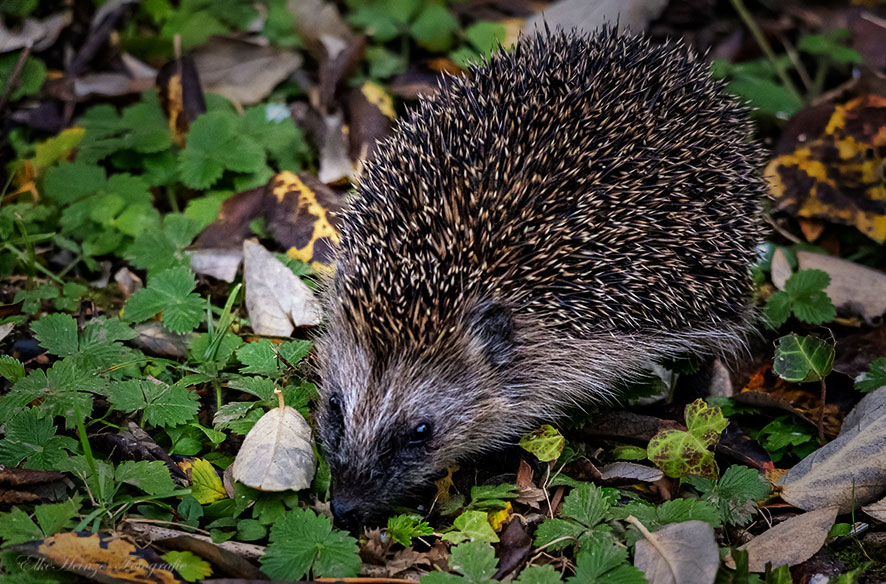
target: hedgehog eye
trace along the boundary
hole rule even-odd
[[[422,422],[413,428],[410,433],[407,444],[409,446],[419,446],[428,442],[431,438],[433,433],[431,424],[427,422]]]

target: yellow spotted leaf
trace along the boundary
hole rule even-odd
[[[223,499],[228,498],[228,496],[221,479],[210,462],[204,459],[195,459],[187,463],[181,463],[180,465],[188,474],[191,479],[192,494],[200,504],[206,504]]]
[[[866,95],[834,107],[826,123],[804,141],[797,141],[792,150],[778,156],[769,163],[766,170],[771,192],[779,207],[801,218],[816,218],[853,226],[869,237],[881,243],[886,241],[886,182],[883,177],[886,160],[886,98],[876,95]],[[810,112],[809,125],[815,126]]]

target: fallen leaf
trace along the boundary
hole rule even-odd
[[[295,52],[280,50],[245,40],[218,36],[214,36],[205,44],[191,54],[205,92],[217,93],[241,105],[250,104],[260,101],[268,95],[274,87],[302,65],[302,57]]]
[[[118,270],[114,275],[114,280],[120,288],[124,298],[128,298],[136,291],[144,287],[143,280],[127,268],[123,267]]]
[[[167,116],[174,140],[180,148],[184,148],[186,143],[186,137],[190,124],[201,114],[206,112],[205,100],[196,66],[191,56],[183,56],[165,64],[156,76],[156,83],[162,107]]]
[[[835,507],[842,513],[847,513],[857,506],[864,505],[882,497],[886,490],[886,399],[886,388],[882,388],[865,396],[848,415],[840,435],[831,442],[809,455],[791,469],[781,482],[783,500],[804,510],[811,510]]]
[[[601,478],[604,482],[613,482],[617,483],[632,482],[655,482],[664,478],[664,473],[660,470],[639,464],[628,462],[617,462],[608,464],[600,468]]]
[[[271,179],[268,186],[267,202],[265,206],[265,217],[268,228],[278,242],[286,248],[288,256],[309,264],[316,270],[331,269],[335,244],[339,241],[339,222],[337,214],[342,209],[343,197],[317,179],[308,175],[299,175],[289,172],[282,172]]]
[[[886,497],[876,502],[861,507],[862,511],[871,517],[881,522],[886,522]]]
[[[323,116],[323,134],[320,140],[319,149],[319,164],[318,177],[323,183],[332,184],[348,180],[353,171],[352,165],[348,153],[348,146],[346,137],[344,133],[344,120],[341,112]]]
[[[220,248],[198,249],[187,251],[191,268],[196,274],[207,275],[226,282],[233,282],[236,277],[240,264],[243,260],[243,254],[242,249]]]
[[[498,580],[515,571],[527,558],[532,547],[532,541],[527,532],[526,527],[520,517],[513,516],[501,532],[498,550],[500,560],[498,570],[493,578]]]
[[[273,409],[260,418],[246,436],[233,464],[233,479],[246,485],[264,491],[300,490],[309,487],[315,471],[315,466],[310,427],[300,413],[290,406],[283,405]]]
[[[149,549],[139,548],[116,534],[109,535],[81,532],[79,533],[60,533],[44,539],[7,547],[6,550],[13,551],[43,560],[63,569],[91,579],[107,582],[139,582],[145,584],[168,584],[185,582],[168,563],[164,562],[156,553]]]
[[[530,453],[536,456],[541,462],[548,462],[556,460],[562,452],[565,445],[565,439],[561,433],[551,425],[545,424],[536,430],[525,434],[520,439],[519,446]]]
[[[243,242],[245,299],[247,309],[253,330],[257,335],[268,336],[289,336],[296,326],[311,326],[319,324],[321,315],[320,306],[313,293],[289,268],[258,243],[248,240]]]
[[[828,507],[794,516],[764,532],[739,548],[748,553],[749,572],[764,572],[767,564],[771,562],[773,568],[783,565],[792,566],[806,561],[822,548],[838,513],[836,507]],[[726,562],[732,569],[736,566],[730,557]]]
[[[844,104],[835,106],[823,131],[814,139],[797,143],[792,151],[778,156],[771,161],[764,172],[770,183],[770,191],[781,209],[801,218],[818,218],[837,223],[852,225],[869,237],[880,243],[886,241],[886,215],[883,211],[883,203],[886,199],[886,184],[882,181],[883,148],[886,143],[886,97],[871,94],[859,97]]]
[[[183,358],[188,356],[188,345],[192,335],[174,333],[170,331],[159,322],[153,321],[134,327],[139,335],[132,341],[136,346],[149,354],[173,358]]]
[[[650,584],[713,584],[719,565],[719,554],[714,532],[710,525],[704,522],[695,520],[669,524],[654,532],[650,532],[635,518],[629,516],[628,521],[635,525],[644,535],[644,539],[638,540],[635,547],[634,566],[643,572]]]

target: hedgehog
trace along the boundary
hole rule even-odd
[[[753,141],[748,109],[711,78],[703,60],[680,42],[653,44],[647,36],[619,32],[610,26],[590,34],[544,30],[522,37],[510,51],[499,50],[461,76],[441,79],[439,92],[407,113],[367,163],[353,199],[343,212],[335,272],[323,291],[326,321],[318,341],[320,400],[317,417],[319,439],[332,473],[331,508],[336,525],[354,529],[419,490],[449,465],[508,447],[524,432],[612,396],[618,385],[643,373],[651,362],[691,351],[711,355],[733,350],[753,327],[750,268],[763,235],[761,202],[767,187],[760,173],[762,149]]]

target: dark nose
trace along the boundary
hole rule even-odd
[[[331,513],[332,511],[335,526],[353,532],[360,526],[361,520],[359,510],[355,502],[349,500],[337,498],[333,498],[330,503]]]

